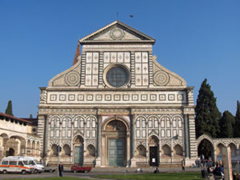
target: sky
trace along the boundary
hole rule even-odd
[[[187,86],[194,86],[194,96],[195,106],[200,85],[206,78],[217,100],[217,105],[221,113],[228,110],[235,116],[238,101],[240,100],[240,27],[240,0],[123,0],[119,1],[113,0],[0,0],[0,83],[0,112],[5,112],[8,101],[12,99],[13,116],[27,118],[31,114],[36,118],[40,97],[39,87],[47,87],[49,79],[72,66],[78,40],[107,25],[118,19],[122,22],[156,39],[156,43],[153,47],[153,55],[157,56],[158,61],[161,65],[183,77],[187,82]]]

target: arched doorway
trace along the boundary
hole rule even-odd
[[[205,139],[204,138],[198,146],[198,157],[200,157],[202,159],[207,159],[215,161],[213,158],[214,158],[214,149],[212,144],[209,140]]]
[[[157,137],[155,136],[151,136],[149,139],[149,154],[150,152],[149,159],[150,157],[149,162],[150,166],[158,166],[159,164],[159,141]]]
[[[115,119],[109,122],[108,122],[104,128],[103,135],[105,137],[104,140],[106,145],[104,150],[105,152],[106,157],[105,162],[106,165],[114,167],[117,166],[126,166],[127,162],[126,158],[127,158],[126,142],[127,140],[126,136],[127,128],[125,124],[121,121]]]
[[[83,138],[79,135],[77,135],[74,139],[74,163],[78,163],[81,167],[83,164],[83,151],[84,153],[83,146],[83,142],[84,142]]]
[[[6,156],[15,156],[15,150],[13,148],[9,148],[9,149],[6,154]]]

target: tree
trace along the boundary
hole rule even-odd
[[[198,137],[202,135],[202,134],[206,134],[211,135],[215,139],[220,131],[219,122],[220,117],[221,119],[221,114],[218,109],[216,103],[216,99],[212,90],[211,91],[211,86],[207,83],[207,79],[205,79],[201,85],[198,96],[197,100],[197,104],[195,110],[196,115],[195,119],[196,131],[196,137]]]
[[[234,137],[240,137],[240,103],[238,100],[237,103],[237,109],[235,117],[235,121],[234,132]]]
[[[5,111],[6,114],[13,116],[12,107],[12,101],[10,100],[9,99],[7,107]]]
[[[233,130],[235,123],[235,117],[228,111],[224,111],[223,115],[220,120],[220,131],[221,129],[220,137],[225,138],[233,138],[234,136],[234,130]]]

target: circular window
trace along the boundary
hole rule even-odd
[[[109,70],[108,71],[106,75],[106,79],[109,85],[113,86],[114,87],[120,87],[126,84],[127,83],[129,78],[128,77],[128,73],[126,69],[122,67],[118,66],[114,67],[113,67]]]

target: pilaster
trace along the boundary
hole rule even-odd
[[[149,87],[153,87],[154,86],[153,83],[153,66],[152,55],[152,51],[149,51],[149,75],[148,73],[149,79]]]
[[[85,53],[81,55],[81,60],[82,58],[81,63],[81,74],[80,87],[84,87],[85,86],[85,82],[86,70],[86,53]]]
[[[131,87],[135,87],[135,52],[133,51],[129,52],[131,53],[130,61],[131,65],[130,64],[131,69],[130,67],[131,79]]]

